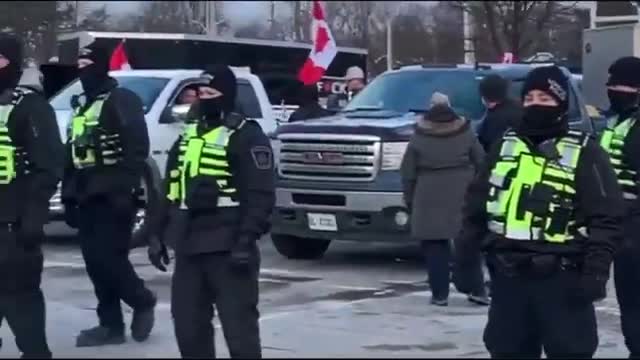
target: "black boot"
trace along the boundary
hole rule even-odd
[[[76,340],[76,347],[89,347],[121,344],[125,342],[124,330],[116,330],[101,326],[96,326],[96,327],[84,330],[81,331]]]
[[[134,340],[138,342],[142,342],[148,339],[152,330],[154,326],[155,320],[155,308],[157,300],[154,294],[153,296],[153,304],[149,307],[142,309],[134,309],[133,317],[131,325],[131,335]]]

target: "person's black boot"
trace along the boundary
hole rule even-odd
[[[154,294],[153,296],[153,304],[149,307],[142,309],[134,309],[133,317],[131,325],[131,335],[134,340],[138,342],[142,342],[148,339],[152,330],[154,326],[155,320],[155,308],[157,300]]]
[[[96,327],[84,330],[81,331],[76,340],[76,347],[88,347],[123,344],[125,341],[124,330],[115,330],[101,326],[96,326]]]

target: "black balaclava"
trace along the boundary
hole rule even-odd
[[[108,79],[109,64],[110,58],[110,51],[94,42],[93,43],[81,49],[78,58],[91,60],[94,63],[79,70],[79,77],[85,92],[89,97],[94,96]]]
[[[228,114],[234,111],[237,91],[236,78],[233,72],[228,66],[222,65],[209,66],[204,75],[213,77],[210,81],[209,86],[221,92],[222,96],[210,99],[199,99],[198,107],[201,115],[209,127],[219,126],[224,118]]]
[[[22,74],[22,70],[23,55],[22,44],[16,37],[8,35],[0,35],[0,54],[6,58],[9,62],[8,65],[0,70],[0,92],[14,88],[18,85]]]
[[[529,72],[523,86],[522,93],[523,100],[527,93],[533,90],[539,90],[548,94],[558,102],[558,106],[531,105],[524,108],[524,118],[517,130],[518,134],[526,137],[536,144],[548,139],[562,136],[566,134],[568,130],[568,120],[567,115],[569,103],[569,86],[567,77],[558,66],[546,66],[537,68]]]
[[[640,58],[634,57],[622,57],[614,62],[609,68],[609,79],[606,84],[608,86],[614,86],[619,85],[628,86],[636,89],[640,89]],[[640,93],[636,92],[624,92],[612,90],[607,90],[611,111],[625,118],[637,111],[640,104]]]

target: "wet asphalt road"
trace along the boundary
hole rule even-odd
[[[323,259],[315,261],[292,261],[279,256],[268,238],[261,242],[262,266],[260,282],[261,335],[265,357],[482,357],[488,356],[482,342],[482,331],[486,322],[486,308],[470,305],[465,297],[452,291],[449,308],[438,308],[428,305],[430,294],[424,280],[426,275],[418,247],[334,242]],[[71,236],[55,236],[45,247],[45,271],[43,277],[43,288],[47,301],[49,342],[55,357],[179,357],[170,316],[170,273],[160,273],[148,263],[145,249],[137,249],[130,256],[139,274],[158,295],[159,303],[156,315],[156,327],[150,339],[141,345],[130,340],[125,345],[78,349],[74,347],[74,337],[82,329],[95,325],[95,298],[77,245]],[[620,334],[615,299],[611,297],[599,304],[600,340],[599,356],[622,357],[626,355]],[[2,326],[0,334],[5,340],[0,357],[14,357],[19,355],[6,326]],[[216,339],[220,357],[228,357],[222,334],[218,329]],[[126,318],[130,320],[130,311],[125,305]],[[54,228],[52,234],[65,234]]]

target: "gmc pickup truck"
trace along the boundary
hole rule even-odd
[[[525,76],[534,65],[514,64],[480,64],[474,66],[462,65],[440,66],[410,66],[384,73],[372,82],[335,116],[280,126],[275,133],[274,148],[278,161],[277,202],[271,237],[276,248],[284,256],[293,259],[314,259],[322,257],[332,240],[404,243],[413,241],[409,235],[409,216],[403,200],[399,169],[404,152],[414,129],[415,118],[423,113],[433,92],[437,91],[447,94],[457,112],[471,121],[475,129],[486,115],[478,91],[478,83],[486,74],[497,73],[511,80],[511,96],[518,99]],[[569,115],[572,128],[593,132],[593,127],[580,92],[572,80]],[[570,73],[563,69],[569,78]]]

